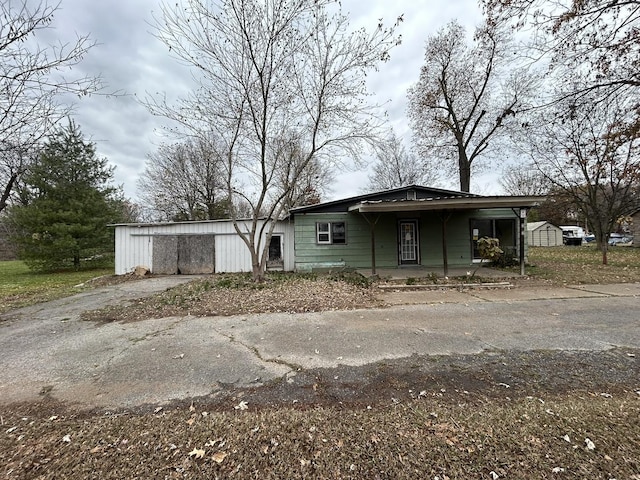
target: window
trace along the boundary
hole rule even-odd
[[[516,238],[516,224],[515,219],[471,219],[471,226],[473,257],[474,260],[482,259],[477,247],[477,241],[483,237],[491,237],[498,238],[500,242],[500,247],[505,251],[515,251],[517,245]]]
[[[316,236],[318,244],[346,244],[346,226],[345,222],[318,222],[316,225]]]

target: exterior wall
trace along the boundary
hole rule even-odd
[[[141,224],[119,225],[115,226],[115,271],[117,275],[129,273],[134,270],[136,266],[143,265],[154,271],[153,260],[153,251],[154,237],[170,235],[214,235],[215,272],[244,272],[251,271],[251,262],[249,250],[243,241],[237,234],[231,221],[221,221],[185,222],[159,224]],[[284,251],[283,249],[284,270],[291,271],[294,267],[294,244],[293,225],[287,221],[278,221],[274,229],[274,233],[283,235]],[[250,228],[250,222],[244,222],[244,229]]]
[[[337,269],[345,267],[356,268],[370,263],[371,254],[370,233],[370,228],[366,220],[358,214],[348,213],[314,213],[295,215],[295,269],[305,271],[317,269]],[[337,222],[343,220],[346,224],[346,244],[340,245],[322,245],[316,243],[316,222]]]
[[[303,213],[295,215],[295,270],[307,271],[315,269],[371,268],[371,233],[370,226],[361,214],[353,212],[334,212],[332,213]],[[432,267],[443,265],[442,225],[441,212],[426,211],[424,212],[400,212],[396,214],[381,214],[375,226],[376,266],[380,268],[393,268],[399,266],[398,245],[398,220],[417,220],[419,224],[420,265]],[[471,218],[515,219],[514,240],[519,245],[518,218],[511,209],[494,209],[490,210],[456,211],[452,212],[446,223],[447,249],[448,262],[450,266],[467,266],[472,264]],[[346,245],[324,245],[316,243],[316,223],[344,221],[346,225]],[[378,214],[367,214],[367,218],[374,220]]]

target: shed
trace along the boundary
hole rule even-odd
[[[148,267],[153,274],[194,274],[248,272],[252,270],[250,252],[243,240],[237,233],[231,220],[202,221],[155,223],[137,223],[112,225],[115,229],[115,274],[120,275],[132,272],[139,264]],[[294,265],[293,225],[287,221],[276,221],[269,248],[268,269],[291,271]],[[238,222],[242,231],[248,231],[252,221],[242,220]],[[259,220],[258,229],[267,221]],[[266,233],[262,235],[262,243],[266,237]]]
[[[535,222],[527,223],[527,242],[528,246],[563,246],[563,234],[562,229],[546,221]]]

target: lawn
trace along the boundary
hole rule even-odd
[[[50,273],[39,273],[33,272],[21,261],[2,261],[0,265],[0,314],[11,309],[59,298],[80,292],[82,287],[77,286],[96,277],[113,274],[113,267],[75,271],[69,271]]]
[[[612,247],[608,254],[608,265],[602,265],[602,254],[594,245],[587,246],[530,247],[529,251],[527,273],[532,277],[543,279],[555,284],[584,284],[640,282],[640,248],[624,247]]]

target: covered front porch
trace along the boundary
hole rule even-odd
[[[350,206],[349,213],[358,214],[369,224],[371,252],[370,257],[370,269],[358,269],[361,273],[382,278],[417,278],[430,276],[443,277],[469,277],[502,278],[515,277],[517,274],[492,269],[482,265],[482,258],[477,246],[478,240],[483,237],[495,237],[502,241],[503,250],[519,260],[521,276],[525,274],[526,241],[524,237],[527,209],[536,204],[539,199],[530,197],[471,197],[412,199],[397,201],[363,200]],[[378,261],[378,238],[389,234],[389,218],[397,223],[398,267],[392,268]],[[433,266],[433,260],[439,256],[439,265]],[[439,249],[432,241],[439,237]],[[429,236],[429,245],[423,239]],[[427,258],[423,251],[432,257]]]

